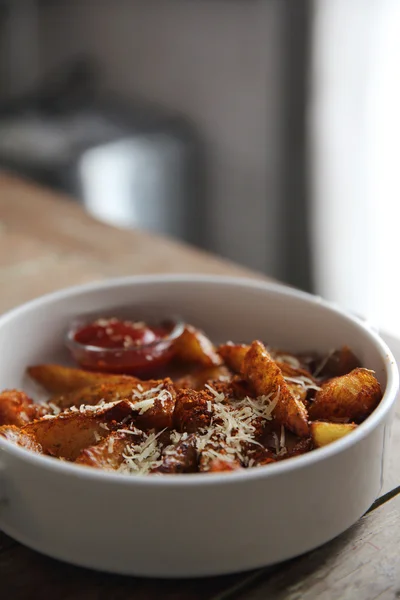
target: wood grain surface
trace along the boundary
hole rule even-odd
[[[1,596],[19,599],[53,598],[57,600],[112,599],[222,600],[232,598],[255,600],[337,600],[367,600],[400,598],[400,560],[397,555],[400,544],[400,467],[400,414],[398,410],[394,424],[389,470],[381,497],[370,512],[346,533],[318,550],[282,565],[245,574],[198,580],[164,581],[114,576],[67,565],[39,554],[19,544],[0,532],[0,584]],[[88,216],[78,204],[53,192],[3,174],[0,178],[0,312],[45,293],[71,285],[117,276],[150,273],[177,273],[181,272],[222,274],[249,277],[264,277],[209,254],[172,240],[141,231],[118,229],[99,222]]]

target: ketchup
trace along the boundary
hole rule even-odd
[[[151,326],[143,322],[124,321],[116,318],[100,319],[84,325],[74,332],[69,346],[77,362],[85,369],[114,373],[138,375],[144,378],[153,376],[172,359],[174,353],[173,348],[173,340],[170,336],[174,328],[174,323],[157,326]]]

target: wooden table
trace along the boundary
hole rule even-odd
[[[199,580],[177,581],[159,581],[102,574],[64,564],[27,549],[0,532],[0,596],[11,600],[36,598],[64,600],[135,599],[197,600],[201,599],[292,600],[364,600],[400,598],[400,429],[398,416],[395,421],[391,462],[383,494],[360,521],[347,532],[325,546],[302,557],[274,567],[243,574]],[[170,240],[139,231],[120,230],[100,223],[87,216],[79,205],[53,193],[5,175],[0,175],[0,312],[39,295],[65,286],[113,276],[163,272],[189,272],[237,275],[253,277],[257,275],[220,259]]]

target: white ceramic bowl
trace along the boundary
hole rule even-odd
[[[28,365],[45,361],[54,362],[67,359],[62,344],[67,323],[78,314],[106,311],[115,306],[146,306],[163,314],[179,314],[189,322],[201,327],[217,341],[230,339],[244,341],[260,338],[275,346],[294,351],[316,350],[323,353],[347,343],[367,367],[375,370],[385,393],[379,407],[355,432],[329,446],[283,462],[235,473],[178,475],[161,477],[120,475],[77,466],[31,453],[0,438],[0,528],[20,542],[50,556],[80,565],[113,572],[145,576],[176,577],[216,575],[255,568],[291,558],[319,546],[341,533],[361,517],[378,495],[382,485],[391,417],[398,386],[398,371],[391,353],[380,337],[358,320],[343,313],[315,297],[277,285],[242,279],[187,275],[128,278],[73,288],[37,299],[0,317],[0,388],[25,386],[24,371]]]

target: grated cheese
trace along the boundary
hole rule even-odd
[[[123,454],[124,462],[119,469],[121,471],[140,475],[149,473],[152,469],[156,468],[162,464],[161,455],[161,448],[157,441],[158,437],[166,430],[164,429],[157,434],[153,433],[147,435],[143,432],[142,434],[144,439],[142,443],[136,444],[129,444],[127,445]]]
[[[318,391],[321,390],[321,387],[317,385],[309,378],[307,376],[301,375],[295,377],[289,376],[284,375],[284,377],[285,381],[294,383],[300,385],[305,389],[308,390],[310,389]]]
[[[53,403],[52,402],[48,402],[48,404],[49,408],[53,411],[53,415],[58,415],[61,411],[60,407],[59,407]]]
[[[234,401],[230,400],[228,405],[224,394],[213,389],[210,385],[206,384],[207,389],[213,394],[215,400],[212,406],[212,419],[209,427],[200,431],[197,437],[196,445],[197,449],[205,460],[215,458],[227,461],[240,461],[244,466],[248,466],[249,459],[245,451],[246,444],[262,446],[253,436],[256,432],[255,419],[261,419],[261,423],[272,419],[272,413],[279,400],[280,389],[272,399],[272,394],[254,399],[247,397],[241,400]]]
[[[298,359],[291,355],[282,354],[274,355],[274,359],[285,363],[296,369],[300,368],[301,366],[300,362]]]

